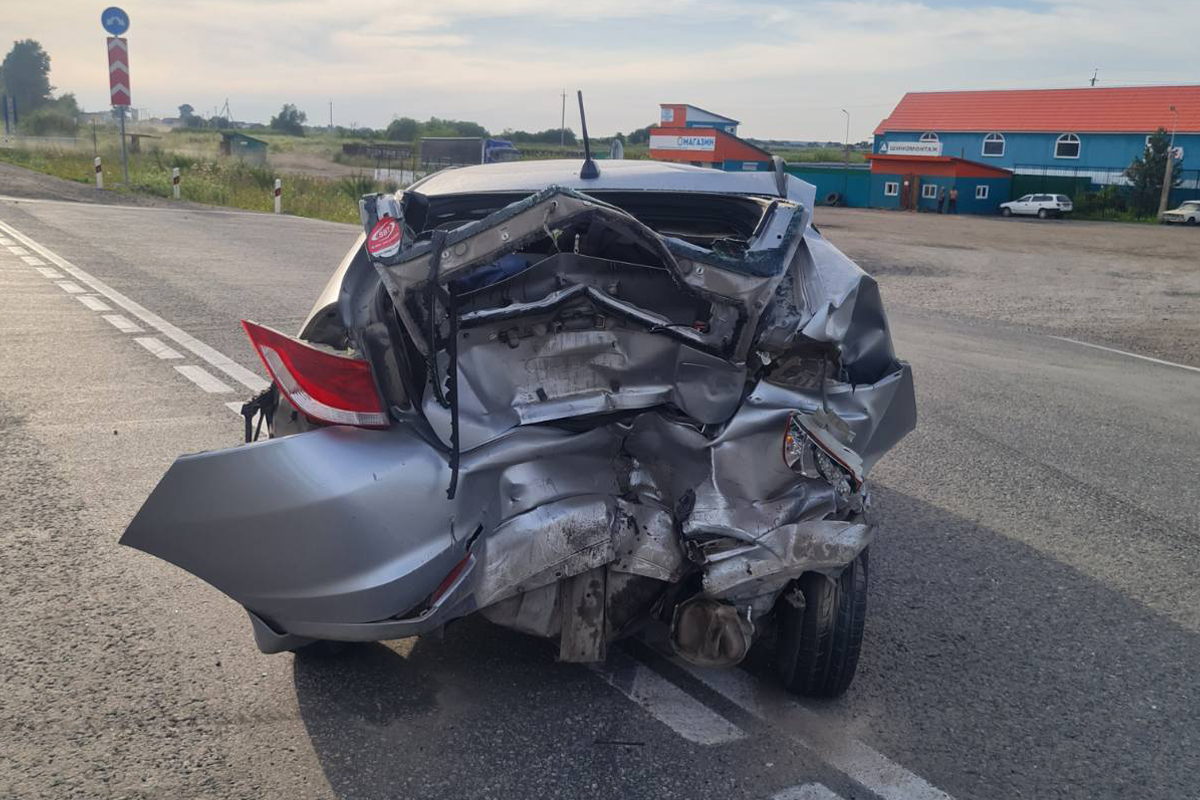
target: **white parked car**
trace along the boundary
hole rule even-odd
[[[1178,208],[1164,212],[1163,223],[1179,223],[1193,225],[1200,223],[1200,200],[1184,201]]]
[[[1027,194],[1016,200],[1000,204],[1001,214],[1006,217],[1014,215],[1035,215],[1043,219],[1053,216],[1061,217],[1073,210],[1073,204],[1070,198],[1061,194]]]

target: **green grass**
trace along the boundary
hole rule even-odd
[[[258,167],[232,159],[193,155],[197,148],[187,146],[203,143],[190,134],[179,151],[169,151],[154,147],[129,157],[130,184],[123,185],[119,151],[110,143],[100,148],[106,189],[119,193],[150,195],[166,198],[172,197],[171,171],[174,166],[181,169],[181,198],[193,202],[259,211],[271,211],[273,207],[273,185],[277,174],[267,167]],[[284,177],[282,207],[284,213],[339,222],[358,222],[357,198],[359,194],[387,188],[360,177],[335,180],[291,174]],[[86,151],[51,148],[23,149],[0,149],[0,160],[53,176],[85,184],[94,183],[93,155],[90,146]]]

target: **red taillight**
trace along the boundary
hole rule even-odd
[[[438,586],[432,594],[430,598],[430,605],[435,605],[447,591],[451,589],[457,580],[468,565],[471,559],[471,555],[469,554],[457,564]]]
[[[320,350],[294,338],[243,319],[242,325],[275,383],[296,408],[316,421],[365,427],[387,427],[388,419],[381,402],[368,364],[365,360],[340,356]]]

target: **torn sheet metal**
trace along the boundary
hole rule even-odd
[[[655,614],[666,621],[692,597],[680,645],[715,663],[741,657],[755,632],[751,617],[768,612],[787,582],[807,571],[836,572],[870,543],[867,478],[874,464],[916,424],[911,369],[896,359],[877,286],[808,225],[810,206],[763,191],[737,201],[759,217],[736,236],[687,230],[667,213],[652,225],[604,198],[557,186],[537,186],[513,203],[461,219],[432,207],[442,194],[407,199],[435,222],[389,264],[371,263],[359,241],[303,327],[310,340],[366,358],[394,424],[382,431],[329,427],[176,461],[129,527],[121,542],[160,556],[205,579],[248,608],[263,649],[282,649],[307,639],[369,640],[418,635],[478,609],[499,624],[559,640],[563,659],[600,658],[607,643]],[[812,445],[789,458],[789,431]]]

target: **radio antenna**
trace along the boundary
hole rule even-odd
[[[599,170],[591,156],[590,143],[587,130],[583,99],[581,90],[577,90],[578,99],[585,156],[585,160],[580,173],[580,179],[585,180],[589,180],[598,178],[600,174]]]

